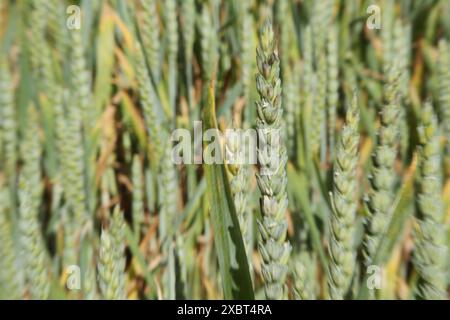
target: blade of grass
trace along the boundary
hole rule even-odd
[[[224,299],[254,299],[254,294],[244,245],[228,180],[226,174],[225,164],[205,164],[204,167],[207,184],[207,193],[209,200],[214,231],[215,244],[222,280]],[[208,96],[208,104],[203,110],[204,131],[211,129],[217,129],[215,106],[214,86],[211,83]]]

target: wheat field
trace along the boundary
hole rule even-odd
[[[450,263],[450,1],[440,0],[85,0],[0,0],[0,299],[12,300],[259,299],[277,300],[408,299],[449,299]]]

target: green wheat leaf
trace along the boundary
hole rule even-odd
[[[204,166],[207,183],[207,193],[211,207],[211,213],[214,231],[215,243],[222,279],[223,293],[225,299],[254,299],[254,296],[244,244],[241,233],[227,176],[224,164],[205,164]],[[217,129],[216,117],[215,112],[214,89],[213,85],[209,88],[208,105],[203,109],[204,131],[211,129]]]

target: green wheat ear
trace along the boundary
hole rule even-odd
[[[126,298],[125,283],[125,238],[124,234],[125,230],[125,223],[123,218],[123,214],[118,207],[116,207],[112,217],[109,230],[105,229],[101,230],[100,249],[98,259],[98,278],[100,290],[104,299],[111,300],[122,300]]]
[[[162,213],[160,219],[160,234],[162,241],[166,241],[170,242],[176,231],[173,227],[176,221],[178,209],[178,196],[177,192],[178,188],[178,180],[176,168],[172,159],[172,150],[171,145],[169,142],[165,148],[163,157],[160,164],[161,195],[161,211]]]
[[[20,299],[22,296],[22,290],[20,280],[20,275],[17,268],[17,259],[14,248],[12,229],[10,219],[8,219],[9,203],[9,195],[6,189],[2,187],[2,183],[0,180],[0,256],[2,257],[0,260],[0,286],[5,290],[0,290],[0,297],[3,299]]]
[[[330,218],[330,230],[329,251],[331,260],[328,281],[330,292],[331,299],[344,299],[350,287],[355,267],[356,256],[354,248],[356,211],[358,205],[356,196],[358,187],[357,173],[356,172],[358,160],[359,135],[358,131],[359,119],[359,112],[357,102],[357,96],[354,95],[353,101],[348,109],[346,119],[346,124],[343,129],[337,147],[334,168],[333,192],[331,198],[333,207],[332,214]]]
[[[234,202],[241,232],[250,266],[251,266],[251,232],[247,232],[251,223],[251,217],[248,206],[248,199],[249,180],[250,176],[249,171],[249,166],[245,164],[245,148],[243,139],[241,135],[242,131],[238,129],[234,129],[237,134],[227,137],[226,142],[226,147],[227,157],[233,160],[228,163],[228,167],[231,174],[230,187],[234,198]]]
[[[337,24],[332,24],[328,30],[327,53],[327,118],[328,140],[331,155],[333,159],[335,152],[335,141],[337,113],[339,98],[339,68],[338,61],[339,63],[338,50],[338,39],[339,33]]]
[[[4,165],[4,171],[9,181],[14,181],[17,161],[18,156],[17,151],[17,142],[18,138],[17,133],[17,128],[16,109],[14,103],[14,96],[10,71],[8,65],[7,58],[2,55],[0,58],[0,109],[2,133],[1,153],[3,157],[2,161]]]
[[[242,6],[244,11],[242,21],[242,25],[240,30],[241,40],[241,46],[242,52],[241,56],[242,62],[242,72],[241,76],[243,85],[243,95],[246,103],[248,103],[250,97],[255,61],[254,24],[253,16],[248,11],[248,3],[244,0]],[[249,119],[245,119],[248,125]]]
[[[184,0],[181,5],[182,5],[181,9],[183,20],[182,36],[184,41],[185,57],[186,63],[191,63],[193,55],[193,50],[195,39],[195,19],[196,15],[195,0]]]
[[[299,300],[313,300],[317,298],[318,287],[316,273],[316,268],[317,262],[315,258],[311,252],[306,251],[302,251],[301,253],[294,257],[293,268],[292,275],[293,273],[293,293],[294,299]]]
[[[48,21],[48,25],[49,33],[51,34],[57,50],[59,59],[63,60],[67,51],[68,45],[68,30],[65,24],[65,12],[66,8],[63,1],[55,0],[51,0],[49,1],[44,1],[44,5],[49,15]]]
[[[417,214],[417,228],[414,234],[415,246],[413,262],[419,276],[419,280],[417,290],[417,297],[424,299],[447,299],[447,256],[448,252],[447,229],[444,223],[445,216],[445,212],[441,195],[442,193],[442,183],[441,158],[439,140],[440,138],[437,125],[437,120],[430,102],[426,102],[421,117],[422,125],[419,129],[420,137],[418,171],[416,194]]]
[[[70,42],[71,46],[70,48],[72,56],[71,57],[70,71],[71,79],[71,86],[73,91],[71,91],[72,99],[78,102],[74,106],[80,112],[84,131],[86,135],[91,133],[94,125],[94,120],[98,117],[94,114],[95,108],[92,107],[93,99],[91,91],[91,79],[90,70],[88,69],[84,51],[84,47],[81,30],[72,30],[70,33],[71,37]]]
[[[366,265],[369,265],[378,247],[380,240],[386,229],[391,217],[390,210],[393,203],[393,193],[396,180],[396,175],[394,165],[397,154],[398,130],[397,120],[399,116],[398,79],[398,73],[389,70],[388,75],[390,78],[386,86],[386,100],[381,113],[381,126],[378,133],[378,139],[373,158],[373,167],[369,177],[371,188],[366,198],[367,207],[369,212],[369,216],[367,222],[367,232],[364,241],[364,254]]]
[[[135,68],[138,85],[139,94],[147,131],[150,137],[154,147],[156,156],[156,162],[159,162],[163,154],[162,138],[160,130],[160,123],[156,112],[157,102],[156,93],[149,75],[147,71],[147,67],[141,45],[137,41],[136,45],[135,60]]]
[[[256,102],[258,117],[257,121],[258,139],[258,157],[261,170],[257,176],[257,180],[261,195],[260,199],[262,218],[258,223],[261,239],[259,247],[262,258],[262,265],[261,270],[265,284],[265,292],[267,299],[282,299],[286,297],[285,279],[288,269],[287,265],[292,247],[286,239],[287,233],[287,221],[285,216],[288,204],[287,191],[287,179],[286,168],[287,158],[286,149],[282,140],[281,124],[282,120],[280,68],[279,60],[271,22],[267,20],[262,27],[259,36],[259,45],[257,49],[257,60],[258,72],[256,82],[260,100]]]
[[[21,234],[21,246],[24,254],[23,258],[25,263],[25,275],[28,286],[29,295],[31,299],[44,300],[49,297],[50,289],[50,279],[48,271],[48,259],[42,234],[37,211],[38,205],[34,200],[32,183],[24,176],[19,177],[19,198],[20,206],[19,210],[20,216],[20,221],[19,226]]]
[[[215,27],[214,22],[210,13],[210,9],[207,1],[202,5],[202,9],[200,19],[198,26],[200,34],[201,56],[203,77],[206,84],[208,84],[215,75],[215,71],[216,65],[218,58],[218,45],[216,37]]]
[[[50,292],[50,279],[48,269],[48,259],[44,239],[39,221],[39,210],[41,202],[42,189],[41,172],[40,164],[41,160],[41,148],[39,134],[39,120],[37,112],[33,105],[29,106],[27,123],[23,131],[24,141],[21,146],[21,156],[23,164],[19,180],[19,225],[21,245],[24,254],[23,258],[25,263],[25,272],[29,293],[31,299],[47,299]]]
[[[145,51],[147,63],[149,64],[153,79],[154,79],[155,83],[159,82],[161,70],[160,55],[160,34],[159,25],[156,2],[155,0],[140,0],[142,7],[142,23],[140,26],[140,32],[144,51]]]

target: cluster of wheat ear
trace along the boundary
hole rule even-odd
[[[337,0],[136,0],[130,1],[0,0],[0,299],[448,299],[450,278],[450,38],[449,1],[376,0],[381,16],[368,15],[369,2]],[[67,10],[70,5],[78,5],[80,10]],[[217,162],[208,162],[210,154]]]

